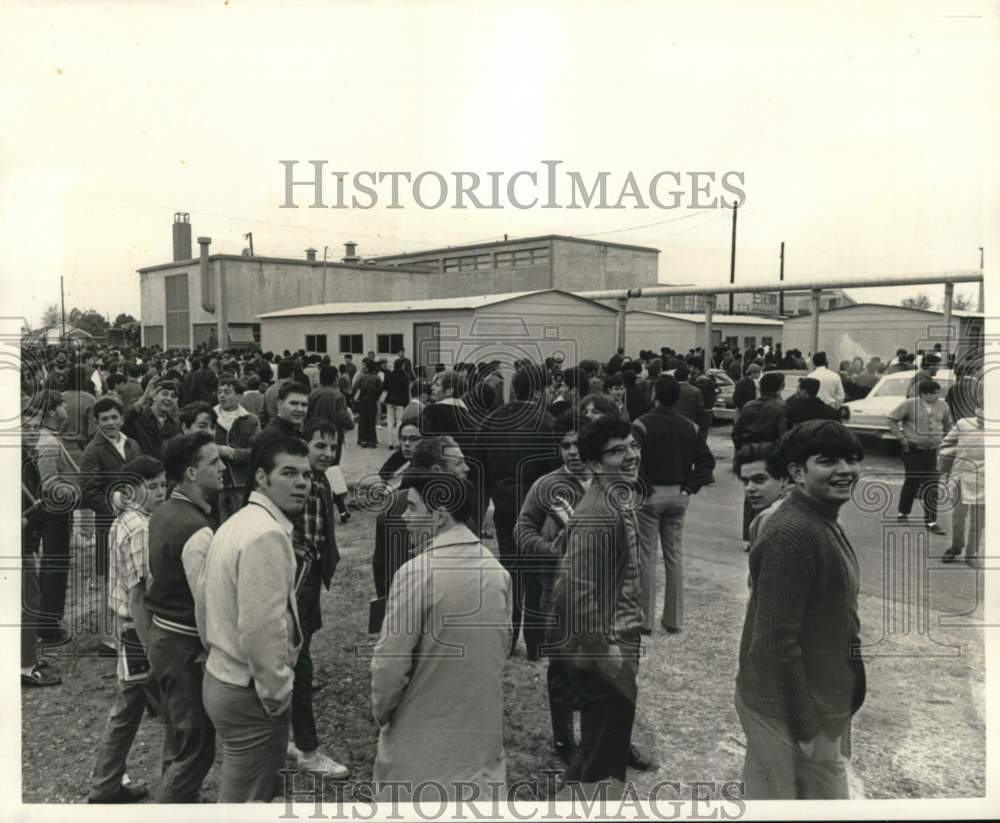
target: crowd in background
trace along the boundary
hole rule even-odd
[[[787,559],[787,537],[832,522],[857,478],[861,446],[840,422],[844,402],[866,395],[884,373],[914,371],[908,396],[887,420],[900,443],[905,476],[898,517],[905,520],[919,497],[928,530],[942,534],[935,515],[941,472],[951,476],[961,497],[945,562],[977,559],[983,524],[981,363],[961,362],[946,394],[934,376],[950,360],[939,350],[829,364],[824,352],[718,348],[614,354],[607,360],[458,363],[417,370],[402,349],[392,358],[344,356],[342,364],[317,354],[90,348],[26,352],[22,377],[23,616],[21,672],[24,687],[57,686],[61,678],[42,651],[70,640],[65,615],[74,526],[95,544],[90,580],[104,618],[94,643],[116,658],[118,689],[92,775],[91,802],[135,802],[148,792],[126,776],[127,753],[148,705],[166,727],[158,802],[193,802],[213,762],[217,736],[223,749],[220,801],[270,800],[287,757],[307,771],[344,778],[349,770],[320,749],[313,712],[310,643],[322,625],[320,602],[340,560],[335,525],[350,520],[349,485],[358,499],[379,500],[372,558],[374,592],[368,630],[379,635],[372,661],[372,713],[381,730],[374,778],[379,785],[434,779],[451,785],[505,778],[500,672],[523,636],[526,661],[545,659],[554,751],[566,763],[565,785],[624,780],[627,767],[649,768],[654,760],[631,743],[641,639],[655,631],[659,559],[665,564],[660,628],[673,635],[684,630],[683,528],[690,497],[715,482],[716,459],[707,443],[723,371],[733,382],[735,470],[747,488],[743,533],[753,575],[764,573],[747,619],[793,620],[787,609],[766,601],[770,555]],[[770,680],[741,658],[740,716],[756,743],[746,768],[763,794],[798,791],[766,780],[776,730],[806,744],[800,753],[809,763],[818,745],[829,773],[831,740],[850,755],[842,730],[863,697],[856,667],[801,678],[830,677],[852,693],[834,710],[800,694],[794,722],[775,694],[787,672]],[[389,447],[377,479],[344,477],[339,467],[353,430],[358,448]],[[857,566],[843,533],[832,526],[813,541]],[[834,464],[830,507],[814,495],[819,460]],[[856,611],[856,571],[834,595],[839,608]],[[781,519],[770,509],[780,499],[757,488],[800,489]],[[443,661],[449,644],[476,649],[460,671]],[[836,768],[816,784],[836,796],[847,788]],[[450,572],[432,609],[424,600],[432,577]],[[446,618],[473,612],[478,602],[487,619],[458,625]],[[571,628],[554,642],[552,614]],[[787,371],[798,372],[794,394],[784,392]],[[573,621],[583,613],[596,630],[577,630]],[[580,712],[582,739],[575,739],[574,712]]]

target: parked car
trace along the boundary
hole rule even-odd
[[[732,379],[723,369],[709,369],[708,374],[713,377],[720,391],[716,398],[715,404],[712,410],[714,421],[727,420],[731,421],[735,419],[735,410],[733,402],[735,383]]]
[[[906,397],[907,391],[917,372],[911,370],[885,375],[878,381],[866,397],[845,404],[849,414],[844,424],[858,435],[877,437],[887,441],[894,439],[888,428],[887,417]],[[944,395],[954,382],[954,374],[952,370],[943,369],[938,371],[934,379],[941,387]]]

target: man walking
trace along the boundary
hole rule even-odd
[[[302,512],[310,491],[310,470],[307,445],[297,438],[273,436],[254,450],[251,467],[255,485],[247,506],[230,518],[213,538],[198,587],[198,622],[208,650],[203,691],[205,708],[222,741],[223,751],[218,803],[269,802],[278,790],[279,770],[284,768],[296,664],[302,640],[296,603],[292,519]]]
[[[632,425],[636,442],[641,450],[641,474],[647,494],[639,509],[640,594],[643,611],[642,631],[650,634],[656,607],[657,542],[659,541],[664,559],[666,583],[661,624],[668,633],[675,634],[681,631],[683,624],[683,576],[682,535],[684,519],[691,494],[697,493],[712,475],[716,461],[693,424],[673,409],[681,391],[678,381],[669,375],[660,375],[655,388],[656,408]]]
[[[788,432],[781,445],[781,454],[794,486],[757,539],[750,553],[751,592],[741,639],[735,703],[747,740],[743,777],[746,799],[846,799],[848,791],[844,757],[850,757],[850,718],[861,707],[865,694],[865,670],[860,654],[860,625],[858,613],[859,565],[853,549],[838,522],[839,511],[849,500],[860,473],[863,450],[856,437],[838,422],[813,419]]]
[[[915,497],[920,496],[923,503],[925,526],[931,533],[941,535],[947,533],[937,523],[937,504],[939,476],[937,468],[938,449],[946,433],[952,426],[951,414],[947,404],[941,397],[941,387],[935,380],[919,383],[918,396],[902,401],[887,419],[890,432],[899,440],[905,476],[899,499],[899,520],[904,521],[909,517]]]

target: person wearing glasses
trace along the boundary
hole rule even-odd
[[[629,762],[637,693],[637,682],[643,621],[639,557],[639,527],[636,513],[641,450],[627,422],[611,417],[602,417],[581,427],[577,442],[579,458],[592,473],[592,481],[565,526],[565,553],[559,562],[553,586],[549,643],[545,650],[551,661],[561,661],[569,673],[570,687],[581,714],[581,739],[577,755],[562,776],[567,792],[576,787],[587,796],[596,789],[621,798]]]
[[[657,543],[659,539],[664,560],[666,585],[661,625],[670,634],[679,633],[683,626],[683,592],[682,529],[690,497],[711,479],[716,461],[695,424],[674,409],[681,392],[679,381],[671,375],[660,375],[655,386],[655,408],[632,424],[636,439],[642,448],[641,475],[646,488],[646,496],[639,510],[640,554],[642,569],[642,600],[644,611],[643,633],[651,633],[656,604]]]

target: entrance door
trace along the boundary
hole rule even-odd
[[[413,360],[416,373],[423,378],[433,377],[435,364],[440,361],[440,324],[436,322],[429,323],[413,323]]]

